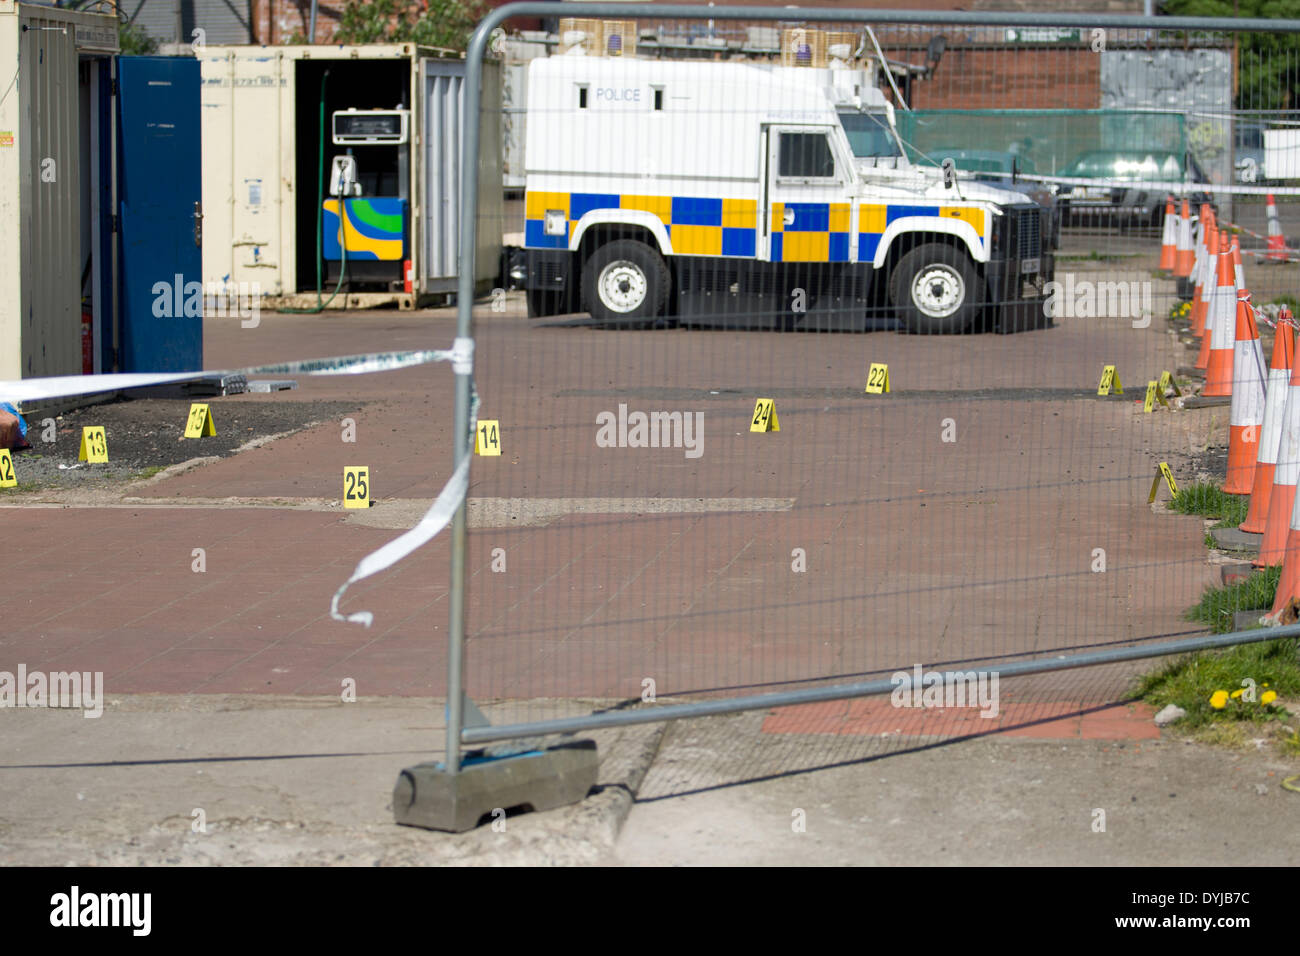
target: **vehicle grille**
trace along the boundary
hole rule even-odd
[[[1041,211],[1037,208],[1018,210],[1017,215],[1016,231],[1018,240],[1018,248],[1017,257],[1021,260],[1040,257],[1042,251],[1041,230]]]

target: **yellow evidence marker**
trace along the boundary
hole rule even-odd
[[[1159,380],[1160,399],[1164,404],[1168,404],[1164,394],[1166,390],[1172,389],[1175,396],[1182,397],[1182,392],[1174,381],[1170,371],[1163,371]]]
[[[477,425],[475,437],[474,453],[483,456],[500,456],[501,452],[499,420],[480,420]]]
[[[344,490],[343,503],[345,508],[370,508],[369,485],[369,471],[368,466],[344,466]]]
[[[0,488],[11,487],[16,487],[17,483],[11,454],[8,449],[0,449]]]
[[[887,364],[879,363],[871,363],[865,389],[866,394],[881,394],[890,392],[889,372]]]
[[[208,404],[193,403],[191,406],[183,438],[197,438],[216,435],[215,423]]]
[[[756,402],[750,428],[750,432],[780,432],[779,420],[775,410],[774,400],[769,398],[760,398]]]
[[[1115,394],[1123,394],[1123,390],[1119,375],[1114,365],[1106,365],[1103,369],[1097,392],[1097,396],[1105,396],[1111,394],[1112,388]]]
[[[79,450],[78,460],[90,463],[108,463],[108,457],[105,430],[103,426],[87,426],[83,428],[83,433]]]
[[[1161,403],[1167,405],[1162,392],[1159,390],[1157,381],[1153,380],[1148,382],[1145,395],[1143,409],[1143,413],[1152,413],[1158,396]]]
[[[1155,501],[1160,481],[1163,477],[1167,485],[1173,498],[1178,497],[1179,492],[1171,470],[1167,463],[1160,462],[1157,471],[1153,481],[1148,499],[1148,505]]]

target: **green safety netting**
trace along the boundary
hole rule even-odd
[[[1181,155],[1188,147],[1185,118],[1182,114],[1152,111],[1104,110],[916,110],[897,114],[897,128],[914,162],[924,162],[927,155],[938,162],[946,155],[955,156],[959,167],[974,171],[1001,171],[997,163],[1011,153],[1019,157],[1021,172],[1057,175],[1086,153],[1099,150],[1148,150]]]

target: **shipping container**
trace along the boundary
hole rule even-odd
[[[111,369],[115,278],[113,231],[113,55],[118,49],[116,17],[106,14],[74,12],[49,6],[0,1],[0,257],[0,380]]]
[[[255,289],[273,306],[309,308],[341,287],[333,308],[394,304],[412,309],[456,290],[465,62],[408,44],[378,44],[353,46],[208,47],[201,52],[204,232],[203,271],[205,287],[243,296]],[[491,60],[484,64],[483,110],[498,121],[482,124],[476,291],[491,289],[500,268],[502,197],[499,65]]]

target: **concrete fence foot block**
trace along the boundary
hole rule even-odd
[[[399,775],[393,794],[394,819],[397,824],[461,833],[476,828],[485,817],[490,821],[494,811],[524,808],[541,811],[580,802],[596,784],[599,762],[594,740],[577,740],[539,751],[499,758],[466,756],[459,773],[449,774],[441,763],[429,762],[406,768]]]
[[[1258,552],[1264,535],[1244,532],[1234,527],[1211,529],[1210,533],[1217,546],[1223,550],[1243,552]]]
[[[1237,611],[1233,613],[1233,622],[1234,630],[1248,630],[1262,626],[1259,622],[1261,617],[1269,613],[1269,608],[1262,608],[1260,609]]]
[[[1184,400],[1184,407],[1189,409],[1222,406],[1229,406],[1231,403],[1231,396],[1192,396]]]

